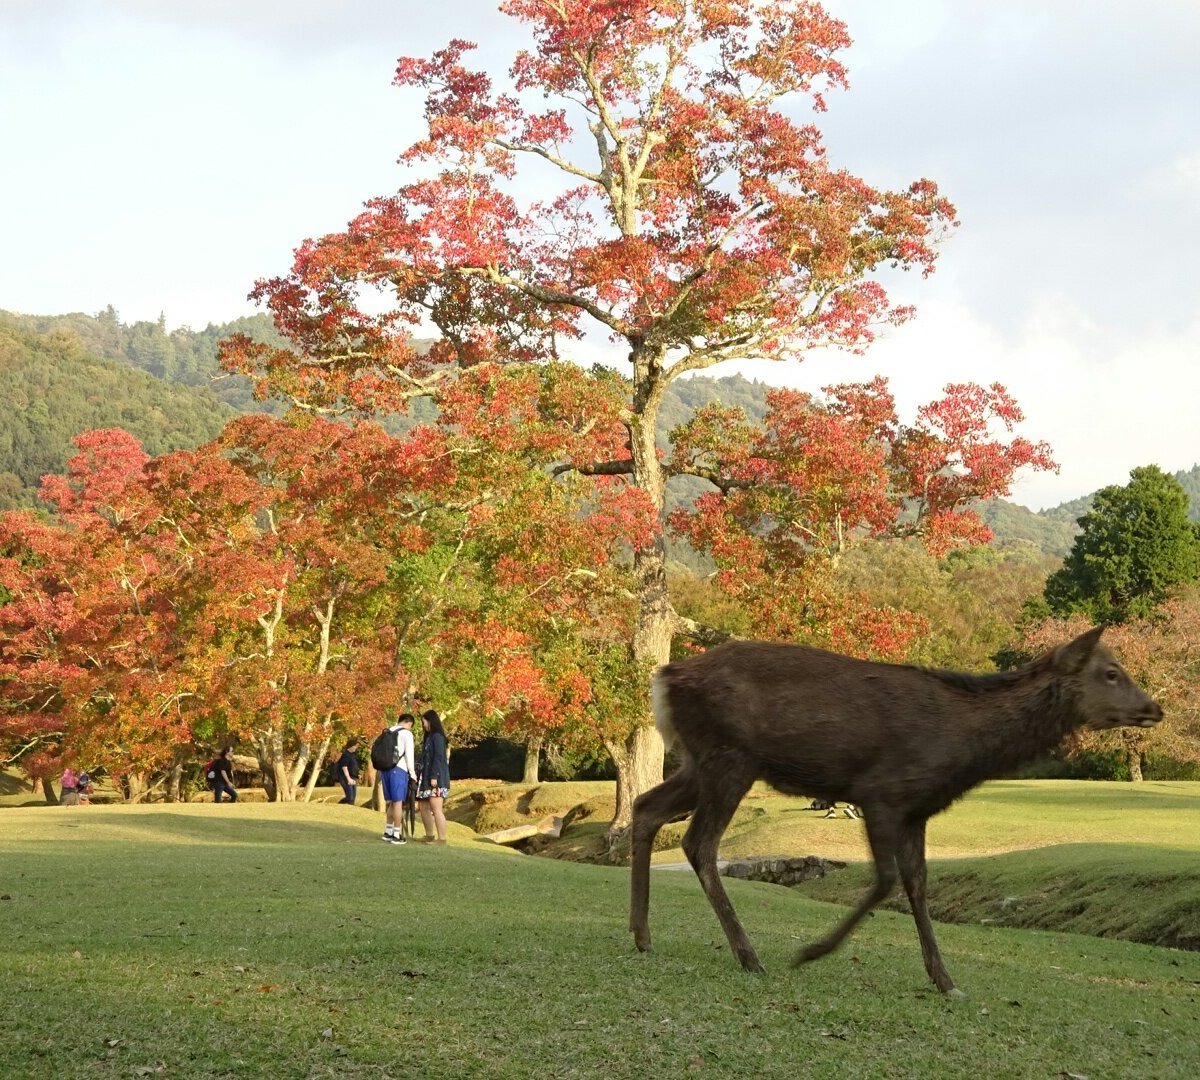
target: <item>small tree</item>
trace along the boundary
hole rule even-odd
[[[1147,616],[1162,602],[1173,587],[1200,578],[1200,525],[1187,519],[1188,497],[1180,482],[1152,464],[1132,470],[1129,485],[1104,487],[1096,495],[1091,509],[1079,519],[1081,530],[1061,569],[1048,578],[1043,594],[1051,612],[1061,618],[1078,612],[1097,624],[1108,625]]]

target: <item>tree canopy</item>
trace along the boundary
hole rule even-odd
[[[1151,465],[1132,469],[1127,486],[1107,486],[1095,494],[1090,509],[1079,519],[1080,531],[1061,569],[1049,577],[1043,594],[1051,612],[1061,617],[1079,612],[1099,624],[1113,624],[1148,615],[1162,602],[1173,587],[1200,578],[1200,525],[1188,518],[1189,498],[1180,481]]]
[[[428,134],[400,156],[419,176],[392,194],[373,198],[344,231],[301,244],[289,275],[259,282],[253,295],[270,309],[287,348],[233,338],[224,348],[225,363],[311,411],[395,409],[427,396],[444,409],[459,380],[472,370],[550,363],[591,327],[608,335],[626,356],[625,399],[617,413],[598,412],[583,399],[541,403],[570,432],[598,436],[563,455],[554,472],[621,486],[637,609],[627,660],[626,685],[640,685],[686,626],[669,601],[662,519],[667,475],[693,475],[714,482],[708,525],[689,532],[716,541],[737,523],[746,555],[761,541],[754,530],[779,511],[803,508],[806,539],[776,547],[794,557],[772,567],[816,580],[827,539],[810,544],[813,527],[838,529],[836,495],[805,486],[841,483],[831,463],[801,446],[835,428],[875,435],[856,462],[872,478],[848,516],[867,529],[884,530],[893,492],[923,477],[929,512],[919,524],[935,544],[984,536],[960,498],[1005,494],[1015,468],[1049,464],[1045,446],[988,435],[989,421],[1011,426],[1020,413],[1001,388],[955,387],[925,415],[921,436],[896,443],[869,410],[884,407],[881,387],[850,389],[831,407],[782,396],[774,408],[793,461],[748,446],[744,418],[716,412],[688,430],[686,452],[660,457],[657,420],[668,386],[681,376],[734,358],[795,361],[816,345],[864,349],[881,323],[902,323],[912,310],[891,300],[880,279],[883,270],[932,270],[938,242],[955,226],[955,209],[928,178],[888,191],[830,164],[817,127],[794,120],[796,104],[823,110],[825,93],[847,84],[840,54],[850,42],[845,26],[814,3],[797,0],[705,0],[685,3],[506,0],[500,7],[526,28],[532,46],[516,54],[504,90],[469,64],[473,44],[456,39],[429,58],[401,58],[395,82],[424,93]],[[662,749],[641,700],[626,739],[607,742],[618,769],[617,829],[628,822],[633,797],[661,779]],[[557,173],[562,185],[542,200],[525,197],[514,181],[522,161]],[[414,349],[411,334],[428,325],[440,335],[428,350]],[[823,589],[823,614],[835,620],[841,600]],[[812,619],[791,617],[763,630],[811,626]],[[750,506],[759,483],[772,489],[763,505]],[[779,592],[804,590],[784,579]],[[964,484],[944,470],[966,472]]]

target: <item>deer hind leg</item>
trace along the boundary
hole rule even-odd
[[[895,815],[885,808],[863,806],[868,837],[876,869],[876,883],[849,916],[828,936],[805,947],[798,953],[792,964],[797,966],[824,956],[833,951],[870,911],[891,892],[897,877],[896,855],[899,830]]]
[[[691,823],[682,840],[683,850],[696,873],[725,933],[731,948],[744,970],[762,974],[764,969],[734,910],[720,879],[717,857],[719,842],[742,798],[749,789],[755,777],[740,761],[720,757],[718,766],[700,787],[699,801]],[[712,760],[705,765],[712,767]]]
[[[650,951],[651,945],[648,924],[650,870],[653,841],[663,824],[672,818],[692,810],[697,804],[698,787],[690,761],[685,761],[681,768],[665,781],[636,799],[633,808],[631,834],[631,884],[630,929],[634,934],[636,947],[643,952]]]
[[[940,991],[953,996],[964,996],[956,988],[944,965],[937,943],[927,906],[926,887],[925,820],[907,827],[902,833],[897,851],[896,861],[910,904],[920,940],[925,968],[929,976]]]

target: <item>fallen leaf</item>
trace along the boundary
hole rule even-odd
[[[327,1040],[333,1037],[333,1028],[327,1028],[322,1030],[321,1034],[321,1038]]]
[[[262,984],[259,988],[259,992],[264,993],[268,993],[278,988],[279,984]]]

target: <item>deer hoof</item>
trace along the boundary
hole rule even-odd
[[[801,949],[796,955],[792,963],[792,967],[797,967],[827,955],[830,949],[824,942],[814,942]]]
[[[952,986],[944,991],[947,998],[951,1000],[963,1001],[968,999],[968,994],[957,988]]]
[[[751,954],[738,956],[739,961],[744,970],[751,974],[766,975],[766,970],[761,963],[755,954]]]

